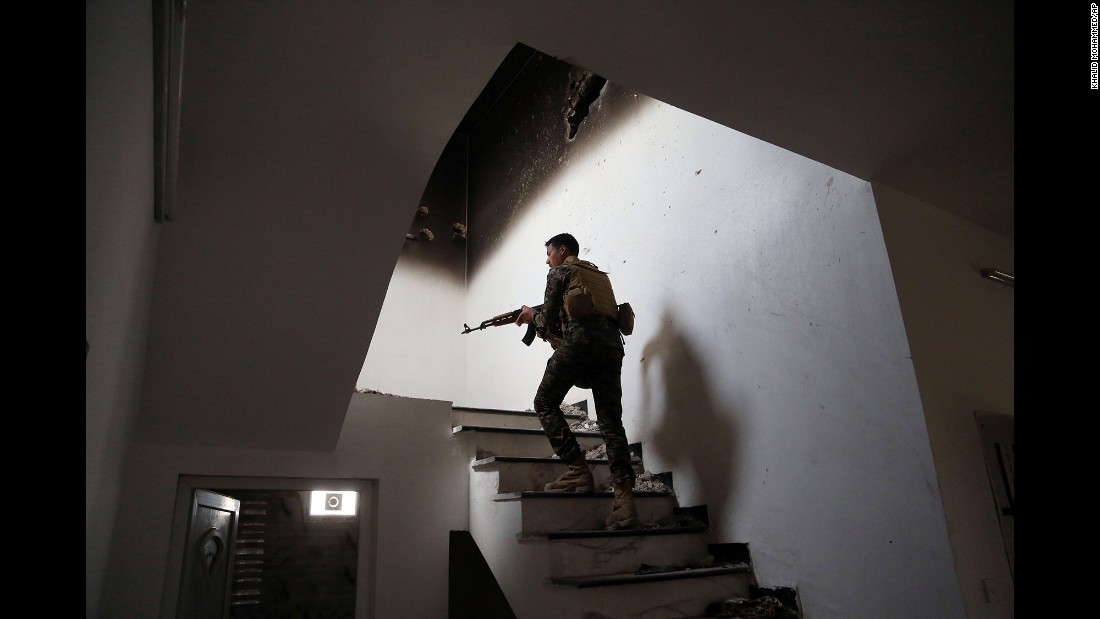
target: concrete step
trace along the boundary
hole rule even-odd
[[[545,574],[524,574],[511,570],[499,581],[518,618],[529,619],[611,619],[641,618],[650,619],[675,619],[703,616],[708,607],[720,600],[748,597],[752,583],[751,570],[744,566],[721,566],[694,570],[647,574],[632,573],[569,577],[556,577]],[[535,548],[528,559],[533,562],[541,549]]]
[[[551,579],[571,579],[600,576],[615,576],[659,568],[669,571],[714,565],[714,558],[707,553],[706,527],[670,527],[615,531],[561,532],[547,534]]]
[[[725,568],[694,571],[688,574],[669,573],[645,575],[613,574],[585,578],[551,577],[547,544],[517,543],[514,539],[505,552],[495,553],[490,565],[501,589],[517,617],[524,619],[619,619],[634,618],[657,619],[678,619],[703,615],[709,605],[727,599],[747,597],[753,583],[751,570]]]
[[[472,468],[476,478],[486,475],[485,479],[491,480],[493,489],[491,495],[527,491],[542,491],[547,483],[555,480],[565,472],[568,465],[556,458],[519,456],[489,456],[473,461]],[[601,491],[608,489],[610,482],[610,466],[606,459],[599,460],[589,459],[587,461],[593,473],[596,488]],[[634,462],[634,469],[637,474],[645,473],[641,463]]]
[[[460,425],[507,428],[541,429],[541,424],[536,414],[532,411],[523,411],[462,407],[452,407],[452,426]],[[588,417],[586,412],[577,408],[569,407],[563,407],[563,412],[568,422],[572,423],[586,420]]]
[[[552,583],[562,586],[580,588],[605,587],[660,582],[695,580],[731,575],[748,575],[752,569],[746,564],[724,565],[709,567],[686,567],[682,568],[654,566],[655,571],[646,571],[645,566],[636,571],[605,575],[588,575],[550,578]],[[742,597],[748,597],[748,587],[737,593]]]
[[[602,530],[613,500],[613,492],[571,493],[536,491],[497,493],[492,500],[499,502],[515,501],[519,503],[521,516],[519,538],[544,536],[548,533],[562,531],[587,531]],[[677,500],[674,494],[653,492],[636,492],[635,499],[639,520],[642,524],[657,526],[663,523],[671,523],[675,515]]]
[[[481,459],[493,456],[537,456],[542,454],[553,456],[553,450],[545,434],[542,429],[508,428],[500,428],[485,426],[460,425],[452,428],[453,434],[460,439],[464,438],[474,443],[477,458]],[[586,451],[596,448],[603,444],[602,434],[595,432],[576,431],[574,435],[581,448]]]

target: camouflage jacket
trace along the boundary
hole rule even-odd
[[[548,341],[557,349],[556,340],[561,340],[561,345],[569,347],[608,347],[623,351],[623,340],[615,322],[605,317],[594,314],[580,320],[570,319],[564,309],[564,296],[569,284],[570,270],[569,265],[563,264],[548,270],[543,304],[532,313],[537,336]]]

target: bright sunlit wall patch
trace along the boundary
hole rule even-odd
[[[353,491],[311,490],[310,516],[354,516],[357,512],[357,492]]]

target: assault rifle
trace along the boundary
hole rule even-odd
[[[497,315],[489,319],[482,321],[479,326],[472,328],[464,322],[464,329],[460,334],[465,334],[490,327],[502,326],[509,324],[514,324],[522,310],[522,307],[517,309]],[[530,346],[535,338],[536,334],[535,326],[532,322],[527,325],[527,330],[522,340],[525,345]],[[540,309],[542,305],[532,306],[532,309]]]

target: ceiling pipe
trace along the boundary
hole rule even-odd
[[[982,277],[1003,283],[1014,288],[1014,276],[995,268],[982,268],[981,273]]]

